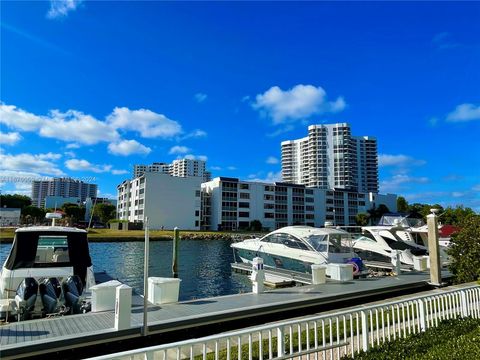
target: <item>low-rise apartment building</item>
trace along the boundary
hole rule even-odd
[[[381,204],[386,205],[390,211],[396,211],[396,195],[392,194],[360,193],[343,189],[324,189],[307,187],[303,185],[279,182],[269,183],[242,181],[236,178],[219,177],[202,184],[203,197],[208,199],[209,211],[205,212],[208,217],[202,224],[202,228],[214,230],[229,230],[246,229],[252,220],[259,220],[264,228],[275,229],[290,225],[305,225],[319,227],[323,226],[327,220],[337,226],[356,226],[355,216]]]
[[[117,218],[131,222],[144,222],[146,215],[149,220],[150,229],[172,229],[176,227],[187,230],[200,230],[201,194],[202,177],[177,177],[159,172],[147,172],[132,180],[127,180],[117,186]]]

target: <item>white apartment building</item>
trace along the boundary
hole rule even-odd
[[[303,185],[287,183],[269,183],[242,181],[236,178],[219,177],[202,184],[202,229],[208,230],[233,230],[247,228],[252,220],[260,221],[263,227],[271,230],[290,225],[306,225],[318,227],[324,226],[325,222],[329,221],[338,226],[356,226],[355,216],[359,213],[364,213],[373,207],[382,204],[386,205],[390,211],[396,211],[396,195],[392,194],[383,195],[372,193],[360,193],[355,191],[340,189],[333,190],[307,187]]]
[[[148,165],[138,164],[134,165],[134,170],[133,177],[136,178],[140,176],[146,172],[157,172],[169,174],[170,172],[170,164],[165,163],[161,162],[155,162],[150,165]]]
[[[186,230],[200,230],[201,196],[202,177],[178,177],[160,172],[147,172],[132,180],[126,180],[117,187],[117,218],[131,222],[143,222],[148,215],[150,229],[172,229],[176,227]]]
[[[32,181],[32,193],[31,197],[33,205],[37,207],[45,207],[45,200],[47,196],[74,198],[79,198],[80,202],[84,202],[87,197],[95,197],[97,194],[97,185],[88,183],[70,178],[54,178],[50,180],[38,180]]]
[[[351,135],[350,126],[346,122],[326,125],[312,125],[308,127],[308,136],[300,139],[283,141],[281,145],[282,157],[282,178],[284,182],[303,185],[325,189],[344,189],[362,192],[378,192],[378,174],[377,143],[375,138],[369,137],[355,137]]]
[[[211,173],[206,170],[206,161],[193,159],[176,159],[171,164],[160,162],[155,162],[150,165],[144,165],[140,164],[134,165],[134,173],[133,171],[134,178],[136,178],[147,172],[156,172],[168,174],[178,177],[201,177],[205,181],[210,181],[211,177]]]

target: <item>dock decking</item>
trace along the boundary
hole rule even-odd
[[[429,273],[410,272],[397,277],[369,278],[340,283],[329,281],[325,284],[279,289],[259,294],[248,293],[168,304],[158,306],[150,304],[148,309],[149,335],[161,334],[163,341],[175,341],[176,332],[187,329],[195,329],[203,334],[224,331],[224,327],[214,325],[233,323],[238,327],[244,327],[261,320],[265,321],[266,316],[286,317],[295,310],[311,308],[311,311],[319,311],[322,307],[349,301],[357,303],[383,295],[408,290],[413,292],[428,288]],[[0,359],[20,358],[100,345],[113,344],[119,341],[142,339],[143,298],[134,294],[131,316],[131,329],[115,332],[113,311],[76,315],[47,319],[27,321],[0,326]],[[451,275],[445,271],[441,274],[445,279]],[[103,351],[98,347],[94,353],[99,354]],[[83,357],[78,353],[74,358]]]

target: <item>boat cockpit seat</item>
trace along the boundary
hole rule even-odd
[[[67,306],[72,314],[77,314],[86,312],[85,303],[82,297],[83,289],[83,283],[78,275],[73,275],[64,280],[62,284],[65,301],[65,306]]]
[[[39,286],[40,290],[40,294],[43,306],[43,310],[46,315],[61,314],[65,312],[64,306],[61,306],[60,301],[62,293],[61,287],[59,282],[57,278],[49,278],[42,281]]]
[[[53,254],[53,262],[69,262],[69,258],[68,253],[64,252],[57,253],[57,252]]]
[[[38,292],[38,285],[37,281],[33,278],[25,278],[19,285],[16,291],[15,301],[17,306],[18,312],[19,320],[24,320],[29,319],[31,314],[34,310]]]

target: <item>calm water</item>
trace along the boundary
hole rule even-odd
[[[179,249],[179,277],[182,281],[180,288],[180,300],[188,300],[194,298],[201,298],[239,293],[252,290],[246,275],[233,274],[229,265],[233,260],[233,254],[228,241],[222,240],[182,240]],[[139,293],[143,293],[143,280],[144,242],[120,242],[118,243],[89,243],[94,271],[100,271],[104,270],[113,277],[131,286]],[[171,277],[172,253],[172,241],[155,241],[150,243],[150,265],[149,270],[150,276]],[[10,250],[11,244],[1,244],[0,249],[0,261],[2,265]]]

